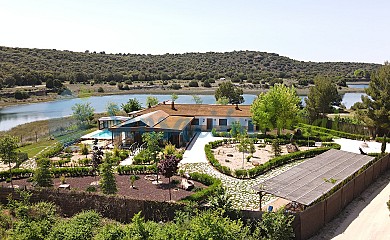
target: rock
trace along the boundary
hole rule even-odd
[[[255,166],[259,166],[261,163],[258,161],[254,160],[253,162],[252,160],[252,165]]]
[[[194,188],[194,182],[190,180],[188,180],[184,178],[183,178],[181,182],[181,185],[183,189],[188,191]]]
[[[299,148],[295,145],[291,144],[287,144],[286,146],[288,153],[291,153],[299,151]]]

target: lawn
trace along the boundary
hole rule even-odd
[[[41,151],[44,150],[43,152],[50,149],[51,147],[60,142],[60,143],[64,143],[71,142],[78,139],[84,135],[91,132],[96,130],[96,128],[92,128],[92,129],[83,130],[79,130],[74,132],[69,133],[49,139],[41,140],[35,143],[18,148],[19,151],[27,153],[29,158],[33,157]]]

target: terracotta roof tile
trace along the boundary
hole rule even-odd
[[[168,117],[153,127],[156,128],[166,129],[182,131],[191,121],[194,118],[192,117],[174,116],[170,116]]]
[[[161,103],[157,105],[150,108],[147,108],[137,113],[138,116],[144,114],[154,111],[161,110],[167,113],[171,116],[201,116],[230,117],[251,117],[250,109],[250,105],[239,105],[237,110],[235,105],[227,105],[205,104],[174,104],[174,109],[172,109],[171,104],[163,104]]]

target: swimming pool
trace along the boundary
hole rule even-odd
[[[107,129],[103,129],[105,130],[97,130],[93,132],[83,136],[82,139],[92,139],[107,140],[111,140],[112,138],[112,133]]]

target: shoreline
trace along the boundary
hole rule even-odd
[[[93,97],[119,95],[139,94],[152,95],[169,95],[173,93],[180,95],[213,95],[217,87],[209,88],[200,87],[196,88],[185,88],[187,87],[178,90],[166,89],[157,88],[159,89],[144,89],[118,90],[108,91],[103,93],[95,91],[86,93],[87,97]],[[37,103],[52,102],[60,100],[67,99],[82,98],[83,95],[80,96],[80,89],[86,85],[79,84],[82,86],[76,85],[72,85],[74,94],[70,97],[61,97],[61,95],[51,94],[46,97],[38,96],[27,99],[21,101],[5,102],[0,102],[0,110],[5,108],[10,107],[21,105],[25,105]],[[350,93],[364,93],[364,89],[358,88],[343,88],[338,90],[339,94]],[[263,89],[243,89],[244,94],[250,94],[257,95],[263,92],[267,92],[268,89],[261,88]],[[299,96],[303,95],[307,95],[309,92],[309,88],[296,88],[296,91]]]

